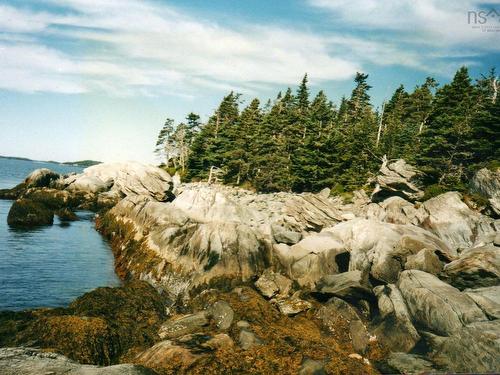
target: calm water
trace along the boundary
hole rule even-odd
[[[27,230],[12,229],[8,227],[6,220],[12,201],[0,200],[0,310],[10,309],[15,310],[28,308],[64,306],[76,297],[99,286],[112,286],[120,284],[114,270],[113,257],[108,245],[95,230],[92,221],[93,213],[84,211],[76,212],[81,220],[68,224],[62,223],[55,217],[53,226]],[[22,181],[32,170],[39,168],[48,168],[60,173],[79,172],[82,168],[48,163],[15,160],[0,158],[0,188],[10,188]]]

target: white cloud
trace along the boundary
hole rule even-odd
[[[50,0],[54,4],[67,8],[66,13],[50,14],[2,7],[7,18],[0,21],[0,32],[14,32],[25,35],[41,34],[40,43],[44,42],[43,36],[69,41],[78,45],[89,44],[93,47],[86,56],[81,53],[71,54],[58,50],[56,45],[44,46],[39,44],[16,42],[2,45],[4,58],[0,57],[0,87],[12,89],[16,88],[5,75],[15,67],[26,71],[22,79],[28,78],[33,83],[31,91],[52,91],[63,86],[66,93],[73,79],[75,92],[102,90],[112,94],[131,95],[135,93],[152,93],[165,91],[189,97],[200,86],[237,88],[241,91],[252,92],[256,84],[295,84],[306,71],[317,81],[341,79],[349,79],[359,68],[359,64],[330,53],[328,40],[324,37],[310,33],[282,29],[270,26],[242,26],[240,30],[234,30],[206,21],[191,18],[168,7],[135,0],[113,1]],[[20,90],[30,91],[29,81],[20,84]],[[37,71],[43,73],[44,79],[31,80]],[[50,77],[54,82],[60,80],[64,85],[48,84],[46,77]]]
[[[498,43],[498,32],[488,33],[473,28],[468,22],[468,12],[484,9],[490,9],[490,7],[484,7],[484,1],[478,0],[361,0],[354,1],[346,0],[308,0],[311,5],[327,11],[332,15],[332,19],[340,20],[354,28],[362,30],[371,30],[388,31],[388,38],[401,43],[412,44],[445,48],[453,46],[470,47],[487,51],[500,51],[500,43]],[[500,4],[500,0],[489,0],[487,4]]]

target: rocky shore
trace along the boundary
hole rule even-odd
[[[36,170],[14,189],[0,190],[0,198],[15,199],[7,222],[13,226],[51,225],[54,213],[70,218],[73,209],[90,209],[96,212],[96,228],[112,243],[117,273],[125,282],[121,288],[99,288],[76,299],[69,307],[0,313],[0,374],[35,374],[51,371],[55,374],[131,373],[136,374],[212,373],[351,374],[450,372],[497,372],[500,368],[500,234],[499,205],[500,171],[479,170],[471,182],[471,196],[451,191],[424,201],[419,171],[400,160],[384,163],[367,191],[355,191],[349,200],[329,195],[330,191],[297,194],[287,193],[260,194],[233,187],[202,183],[182,183],[159,168],[135,163],[100,164],[75,175],[61,176],[49,170]]]

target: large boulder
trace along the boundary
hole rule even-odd
[[[500,286],[491,286],[493,287],[488,287],[473,289],[466,289],[464,292],[475,301],[475,302],[483,311],[490,319],[500,319]]]
[[[172,180],[170,176],[167,172],[160,168],[135,162],[126,162],[122,163],[104,163],[87,168],[80,174],[71,176],[59,182],[59,185],[70,191],[81,191],[95,194],[111,190],[118,196],[123,197],[133,195],[147,195],[158,201],[165,201],[171,199],[173,186]]]
[[[123,273],[133,273],[136,277],[146,279],[167,292],[174,299],[196,288],[217,284],[221,286],[231,287],[232,283],[247,281],[263,272],[270,264],[270,251],[262,233],[257,230],[248,223],[247,210],[214,194],[211,207],[207,207],[200,204],[187,207],[182,192],[179,197],[180,201],[161,203],[144,196],[135,195],[123,199],[98,222],[99,227],[103,233],[112,236],[117,226],[122,228],[122,242],[115,242],[118,269],[123,265]]]
[[[397,284],[407,306],[413,323],[423,329],[445,337],[461,330],[468,324],[488,320],[483,312],[469,296],[439,279],[435,276],[418,270],[408,270],[402,272]]]
[[[389,284],[384,286],[379,286],[373,289],[377,298],[380,317],[382,320],[375,328],[373,332],[383,344],[392,351],[399,352],[408,352],[413,349],[416,344],[420,339],[420,336],[412,323],[412,319],[400,290],[393,284]]]
[[[26,188],[41,187],[48,187],[51,183],[51,182],[56,180],[60,178],[59,174],[49,169],[45,168],[40,168],[42,169],[37,169],[30,173],[26,178],[24,182]]]
[[[500,213],[500,168],[495,169],[497,170],[492,171],[486,168],[483,168],[476,173],[473,177],[471,181],[471,190],[474,192],[479,194],[488,199],[492,208],[498,216]]]
[[[448,192],[428,200],[422,204],[419,210],[419,225],[432,232],[446,243],[453,249],[463,250],[475,246],[492,242],[496,232],[498,230],[493,220],[472,210],[462,200],[461,194],[457,192]]]
[[[371,196],[373,202],[380,201],[390,196],[400,196],[408,200],[414,201],[423,197],[423,191],[419,189],[417,181],[421,173],[414,167],[406,163],[403,159],[399,159],[393,162],[389,162],[385,156],[384,158],[379,173],[372,182],[375,186]]]
[[[12,348],[0,348],[0,373],[4,375],[38,375],[42,374],[61,375],[153,375],[154,373],[150,370],[138,365],[127,364],[123,364],[105,367],[90,365],[83,365],[73,361],[62,355],[28,347],[14,347]]]
[[[427,334],[426,338],[431,348],[430,357],[436,365],[448,371],[460,373],[497,373],[500,366],[500,326],[500,320],[491,320],[472,323],[455,332],[450,337],[443,337]]]
[[[311,234],[292,246],[280,244],[274,246],[274,252],[288,274],[293,279],[298,281],[301,286],[313,286],[322,276],[352,270],[357,270],[369,273],[375,278],[384,282],[393,283],[397,281],[399,274],[404,268],[407,257],[416,254],[423,249],[430,249],[438,252],[443,260],[450,261],[456,257],[457,253],[448,247],[444,242],[428,231],[413,225],[403,225],[378,221],[380,220],[356,218],[325,229],[319,233]]]
[[[28,199],[21,198],[15,201],[10,208],[7,218],[8,225],[14,227],[28,227],[48,225],[53,225],[54,212],[42,204]]]
[[[459,289],[484,287],[500,285],[500,247],[489,245],[470,249],[461,253],[459,258],[445,265],[444,270],[444,276],[449,283]]]

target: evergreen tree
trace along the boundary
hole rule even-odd
[[[339,170],[341,173],[338,178],[340,183],[348,189],[353,190],[365,184],[369,174],[377,169],[379,162],[374,153],[377,126],[376,125],[376,118],[373,113],[368,92],[371,86],[367,84],[368,74],[357,73],[355,79],[356,85],[350,98],[347,103],[347,122],[339,139]]]
[[[498,78],[494,69],[492,69],[489,75],[479,80],[477,84],[477,102],[478,108],[477,113],[472,120],[472,133],[471,150],[473,154],[474,164],[475,169],[486,165],[492,161],[500,161],[500,101],[498,97],[498,91],[499,87]]]
[[[444,86],[437,91],[434,102],[434,106],[426,127],[421,134],[421,152],[419,158],[419,164],[427,175],[429,182],[436,183],[451,188],[461,189],[466,170],[472,158],[470,146],[471,128],[471,121],[477,111],[475,90],[472,84],[466,67],[462,67],[456,73],[451,83]]]

